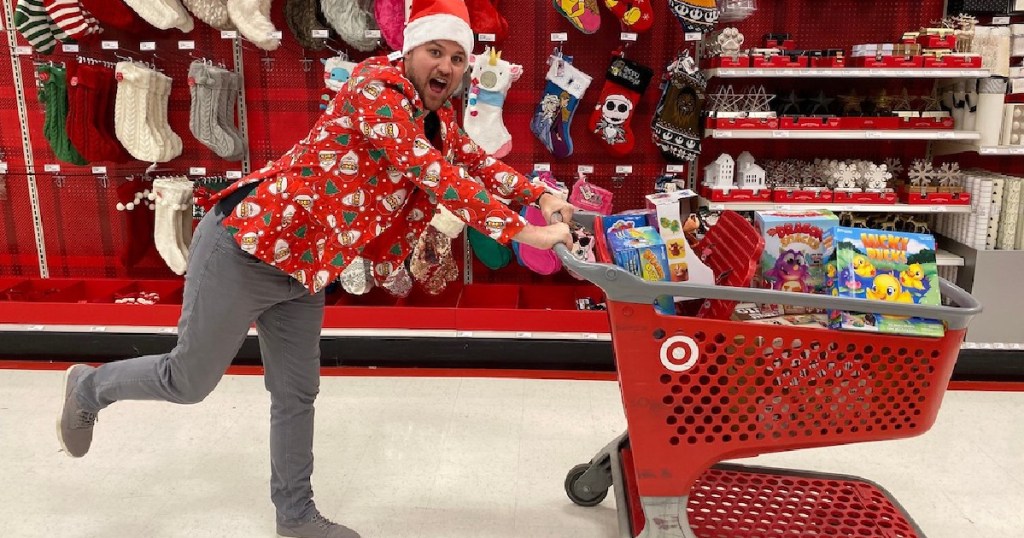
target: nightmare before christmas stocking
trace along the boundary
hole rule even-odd
[[[502,108],[509,88],[521,75],[523,71],[522,66],[502,60],[500,51],[489,47],[482,55],[470,55],[471,73],[471,84],[468,102],[469,106],[464,122],[464,128],[473,140],[488,154],[500,159],[511,151],[512,137],[503,123]]]
[[[667,157],[690,161],[696,159],[700,153],[700,127],[701,105],[707,81],[688,52],[684,51],[667,69],[668,80],[663,84],[663,92],[652,122],[652,135],[655,143]]]
[[[635,140],[631,124],[635,108],[653,76],[653,71],[647,67],[622,57],[614,57],[607,72],[606,80],[597,104],[589,120],[588,129],[599,137],[607,146],[608,152],[615,156],[624,156],[634,148]]]
[[[719,18],[720,12],[717,7],[716,0],[669,0],[669,7],[686,32],[709,32],[713,29]]]
[[[606,5],[620,21],[627,32],[641,33],[651,28],[654,20],[653,10],[649,0],[604,0]]]
[[[544,95],[531,122],[531,130],[555,157],[562,158],[570,156],[573,152],[573,143],[570,137],[570,125],[579,102],[592,81],[591,77],[571,65],[571,57],[551,55],[548,61],[550,67],[546,76],[547,84]]]

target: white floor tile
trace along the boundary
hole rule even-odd
[[[592,510],[574,506],[562,491],[566,471],[585,461],[626,427],[617,383],[610,382],[489,379],[324,377],[317,406],[316,470],[312,481],[320,510],[360,531],[365,538],[617,538],[614,496]],[[16,538],[89,537],[274,537],[274,518],[269,496],[269,397],[259,376],[230,376],[200,405],[184,406],[150,402],[122,402],[102,411],[92,452],[80,461],[60,454],[54,434],[60,372],[0,371],[0,536]],[[893,493],[930,538],[1019,538],[1024,530],[1024,450],[1024,393],[949,392],[934,429],[912,439],[789,452],[746,459],[745,463],[855,475],[876,481]]]

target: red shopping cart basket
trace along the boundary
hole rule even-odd
[[[787,536],[923,537],[893,499],[873,484],[855,478],[759,470],[744,471],[715,465],[724,460],[786,450],[909,437],[926,432],[934,422],[968,324],[981,307],[968,293],[942,280],[941,294],[956,307],[868,302],[855,299],[735,287],[642,281],[619,267],[579,262],[564,249],[558,251],[567,267],[601,287],[607,295],[613,342],[628,432],[604,448],[592,462],[575,467],[566,478],[566,491],[577,504],[594,505],[602,501],[610,484],[616,487],[623,536],[704,538]],[[664,294],[713,300],[779,304],[918,317],[944,320],[948,328],[943,338],[924,338],[754,324],[705,318],[661,315],[650,305]],[[628,518],[631,504],[642,518]]]

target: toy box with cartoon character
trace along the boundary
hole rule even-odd
[[[827,284],[832,295],[872,300],[931,305],[939,305],[941,300],[935,253],[935,241],[932,235],[880,231],[858,228],[836,227],[826,233],[825,240],[830,246],[827,256]],[[888,316],[837,311],[829,311],[830,328],[909,335],[941,337],[944,333],[943,322],[914,317]]]
[[[608,234],[608,247],[614,263],[646,281],[669,281],[669,268],[666,244],[661,236],[652,226],[642,226],[613,231]],[[660,297],[656,303],[657,309],[662,313],[671,315],[675,313],[674,303],[670,297]]]
[[[762,287],[785,291],[809,293],[826,293],[823,261],[825,254],[823,234],[840,223],[838,218],[832,211],[811,209],[798,211],[758,211],[755,216],[756,224],[765,241],[765,248],[762,255],[758,275]],[[805,313],[807,309],[800,307],[773,305],[763,306],[780,314],[796,314]]]

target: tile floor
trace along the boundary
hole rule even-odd
[[[611,382],[484,379],[324,377],[318,404],[314,489],[322,512],[360,531],[365,538],[612,538],[617,536],[614,498],[591,510],[575,506],[564,495],[562,482],[569,467],[584,461],[625,427],[617,385]],[[74,460],[61,453],[54,432],[61,372],[0,370],[0,537],[9,538],[148,537],[275,537],[268,482],[268,397],[259,376],[228,376],[205,402],[191,407],[149,402],[121,402],[101,413],[92,450],[84,459]],[[930,538],[1021,538],[1024,529],[1024,393],[949,392],[935,428],[923,436],[909,440],[863,444],[770,455],[742,462],[856,475],[879,482],[897,497]]]

